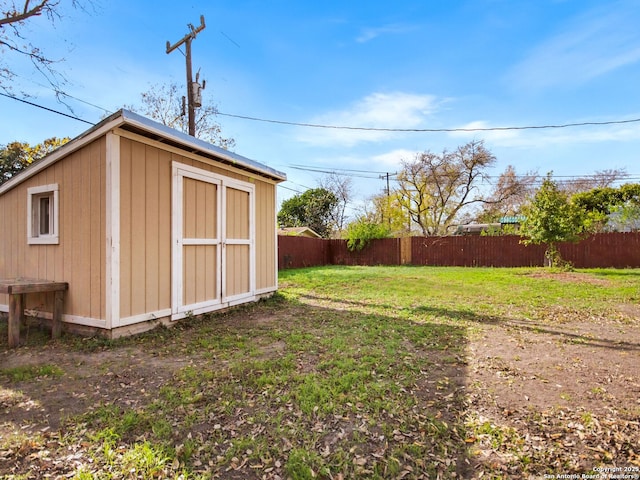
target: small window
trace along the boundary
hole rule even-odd
[[[59,244],[58,218],[59,216],[58,197],[59,189],[57,184],[28,188],[28,203],[27,207],[28,215],[27,224],[28,244]]]

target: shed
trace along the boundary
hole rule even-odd
[[[126,110],[120,110],[0,186],[0,278],[26,277],[68,282],[62,317],[63,329],[79,333],[100,334],[112,338],[146,330],[156,325],[258,299],[277,291],[276,185],[287,176],[269,167],[167,127]],[[27,297],[27,313],[50,312],[52,299],[34,294]],[[8,296],[0,294],[0,311],[8,312]]]

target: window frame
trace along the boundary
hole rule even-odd
[[[27,188],[27,236],[28,244],[59,244],[59,184],[51,184]],[[48,233],[41,233],[41,200],[44,198],[49,198],[47,215],[49,216]]]

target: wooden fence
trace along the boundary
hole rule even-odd
[[[472,266],[512,267],[529,266],[543,266],[545,246],[527,245],[520,244],[521,238],[516,236],[467,236],[398,238],[374,240],[360,252],[351,252],[347,249],[345,240],[332,240],[285,236],[278,236],[279,269],[329,265],[393,265]],[[627,233],[610,233],[593,235],[577,243],[563,243],[558,246],[562,256],[578,268],[612,267],[617,268],[640,267],[640,232]]]

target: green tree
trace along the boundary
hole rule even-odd
[[[332,216],[338,200],[334,193],[324,188],[310,189],[283,202],[277,217],[278,223],[281,227],[298,227],[305,226],[310,228],[324,238],[330,237],[332,231],[335,227],[332,221]]]
[[[61,138],[52,137],[39,144],[32,146],[25,142],[12,142],[0,148],[0,184],[4,183],[21,171],[33,163],[69,141],[69,137]]]
[[[611,230],[637,229],[638,222],[640,218],[640,184],[626,184],[617,188],[611,187],[596,188],[576,194],[572,197],[572,201],[586,212],[594,230],[606,231]]]
[[[607,214],[611,212],[610,208],[628,203],[640,205],[640,184],[625,184],[618,188],[609,187],[601,188],[597,188],[584,192],[579,193],[573,196],[575,203],[583,208],[587,211],[593,211]]]
[[[397,192],[392,191],[388,194],[385,192],[372,196],[369,201],[362,216],[366,222],[374,224],[384,224],[389,231],[391,236],[401,237],[411,235],[411,222],[409,212],[404,208],[401,195]]]
[[[567,193],[561,190],[556,182],[552,181],[552,177],[549,173],[530,203],[524,207],[523,212],[525,217],[519,233],[525,237],[524,244],[542,244],[546,245],[545,259],[548,266],[559,266],[563,263],[557,247],[559,242],[577,241],[585,231],[585,211],[574,203],[571,202]]]

